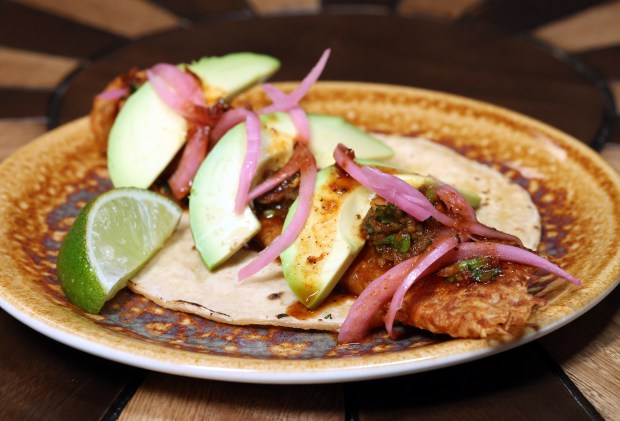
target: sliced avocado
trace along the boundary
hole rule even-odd
[[[221,138],[202,164],[194,179],[190,197],[190,223],[196,246],[207,267],[212,270],[231,256],[252,238],[261,227],[248,205],[241,215],[234,214],[234,205],[238,187],[238,180],[245,154],[245,124],[239,124]],[[391,149],[375,138],[338,117],[319,115],[310,115],[311,141],[310,145],[315,156],[323,156],[323,162],[316,162],[319,167],[326,162],[333,162],[331,155],[338,142],[345,140],[363,156],[377,158],[391,155]],[[267,169],[275,171],[285,164],[292,154],[296,134],[296,130],[289,115],[285,113],[274,113],[261,116],[262,131],[261,140],[261,154],[257,171],[258,179]]]
[[[245,149],[245,125],[238,125],[229,131],[214,147],[199,169],[194,179],[190,195],[189,210],[190,224],[196,247],[208,269],[211,270],[247,243],[248,238],[256,234],[260,228],[260,224],[250,208],[246,207],[242,213],[237,214],[234,209],[239,180],[238,175],[243,164]]]
[[[280,255],[284,275],[291,289],[302,303],[309,308],[317,307],[330,293],[360,251],[366,241],[361,237],[361,225],[366,214],[370,208],[371,199],[375,194],[362,186],[353,179],[344,175],[332,165],[318,172],[311,212],[303,229],[295,241]],[[296,210],[297,202],[293,203],[285,222],[285,227]]]
[[[158,97],[151,84],[147,82],[128,98],[118,115],[112,127],[108,142],[108,169],[114,186],[148,188],[171,161],[186,141],[187,121],[170,108]],[[279,68],[279,62],[271,56],[248,53],[237,53],[219,57],[205,58],[186,66],[202,80],[207,100],[211,102],[220,96],[231,97],[250,86],[270,76]]]
[[[193,181],[189,201],[190,224],[197,250],[208,269],[212,270],[241,248],[260,230],[260,223],[248,205],[241,214],[237,214],[234,209],[236,197],[239,186],[239,176],[243,165],[246,148],[246,134],[245,123],[236,126],[227,132],[218,142],[201,165]],[[258,174],[262,174],[266,170],[276,170],[285,164],[292,154],[294,139],[291,135],[277,131],[269,125],[269,115],[261,119],[262,126],[261,145],[261,156],[258,163]]]
[[[276,59],[272,57],[249,52],[239,52],[220,57],[204,57],[189,64],[187,67],[202,80],[204,85],[217,87],[223,91],[225,99],[230,99],[254,85],[266,79],[276,72],[280,66],[280,62]]]
[[[394,152],[391,148],[370,134],[360,128],[349,123],[344,118],[336,116],[317,114],[310,114],[309,118],[311,130],[311,148],[317,162],[318,168],[324,168],[330,165],[334,164],[333,152],[337,145],[341,143],[355,151],[356,157],[362,159],[385,160],[391,158]]]
[[[146,83],[132,95],[128,99],[116,118],[110,132],[108,143],[107,156],[108,168],[112,182],[115,187],[129,187],[148,188],[176,154],[186,140],[187,124],[186,120],[162,102],[150,84]]]
[[[334,163],[333,152],[337,145],[341,143],[354,150],[357,158],[377,161],[388,159],[393,156],[394,152],[391,148],[367,132],[349,123],[343,117],[321,114],[307,114],[310,126],[310,148],[316,160],[318,168],[324,168]],[[296,129],[289,115],[285,113],[273,113],[262,117],[274,129],[292,136],[296,136]]]

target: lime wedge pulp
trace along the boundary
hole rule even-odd
[[[106,301],[113,297],[126,283],[164,244],[174,231],[180,219],[182,212],[181,208],[171,200],[151,191],[134,188],[117,188],[102,194],[87,204],[81,211],[63,242],[59,252],[57,263],[57,273],[60,284],[65,294],[72,303],[91,313],[98,313]]]

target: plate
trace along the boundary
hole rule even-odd
[[[497,169],[529,191],[540,212],[543,226],[543,236],[539,251],[554,258],[563,267],[584,282],[581,288],[550,278],[544,284],[544,294],[550,303],[537,312],[532,322],[536,327],[515,342],[499,343],[488,340],[448,340],[416,333],[394,342],[379,332],[360,344],[336,345],[334,334],[261,327],[238,327],[207,321],[191,315],[163,309],[142,297],[125,290],[108,304],[100,315],[88,315],[69,303],[60,290],[55,273],[55,262],[60,244],[78,211],[89,199],[110,188],[103,149],[91,137],[87,118],[82,118],[46,134],[13,155],[0,165],[0,292],[0,305],[10,314],[36,330],[70,346],[112,360],[152,370],[199,378],[260,383],[313,383],[361,380],[425,371],[477,359],[532,341],[566,324],[593,307],[616,286],[620,277],[620,180],[618,174],[589,148],[558,130],[514,112],[477,101],[436,92],[398,86],[356,83],[328,82],[316,84],[303,103],[308,111],[341,115],[370,131],[423,137],[446,145],[465,155]],[[253,90],[240,99],[261,106],[267,102],[260,90]]]

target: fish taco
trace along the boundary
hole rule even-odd
[[[416,119],[387,109],[379,122],[364,121],[363,111],[349,108],[355,98],[343,98],[314,111],[302,101],[321,90],[311,90],[331,54],[328,49],[300,84],[264,85],[233,100],[236,95],[275,72],[280,62],[268,56],[243,53],[176,66],[162,64],[117,78],[97,97],[91,117],[93,133],[107,151],[109,174],[115,187],[149,188],[172,198],[185,208],[178,226],[163,248],[130,279],[124,279],[129,288],[162,306],[234,325],[265,325],[339,332],[340,343],[359,342],[381,325],[396,339],[399,324],[455,337],[511,339],[523,334],[532,323],[532,315],[547,302],[530,289],[543,271],[577,284],[581,282],[535,251],[541,238],[541,218],[528,192],[496,170],[415,133],[417,128],[394,119]]]

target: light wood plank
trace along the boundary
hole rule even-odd
[[[297,12],[304,12],[311,13],[320,11],[321,4],[320,0],[247,0],[248,3],[257,15],[283,14]]]
[[[438,1],[434,0],[403,0],[398,4],[397,11],[398,14],[404,16],[413,16],[417,15],[428,16],[452,20],[457,19],[484,1],[485,0],[442,0]]]
[[[619,419],[620,407],[620,308],[617,304],[620,297],[620,290],[616,289],[609,297],[588,313],[587,318],[578,319],[563,329],[550,335],[542,340],[545,347],[561,365],[563,369],[574,383],[605,419],[612,420]],[[616,169],[620,172],[620,144],[607,143],[601,152],[602,157]]]
[[[52,1],[46,0],[12,0],[23,4],[85,24],[123,36],[130,38],[135,38],[181,26],[182,20],[169,12],[145,0],[56,0]]]
[[[567,51],[576,52],[606,47],[620,43],[620,1],[614,1],[595,6],[537,29],[533,32],[534,36],[544,41]]]
[[[602,157],[616,169],[620,172],[620,144],[614,143],[608,143],[601,152]],[[617,314],[616,317],[620,319],[620,314]],[[618,331],[618,335],[620,338],[620,331]]]
[[[606,420],[619,420],[620,410],[620,309],[617,304],[620,299],[620,288],[612,293],[608,299],[590,311],[588,315],[573,322],[564,328],[546,337],[542,341],[545,347],[579,389]],[[616,168],[620,168],[620,145],[614,145],[610,150],[614,150],[614,160]]]
[[[8,87],[41,88],[54,88],[79,64],[78,60],[57,56],[9,48],[0,46],[0,85]]]
[[[46,132],[46,124],[45,120],[41,118],[35,119],[6,119],[0,120],[0,162],[6,158],[18,149],[42,134]]]
[[[190,421],[195,420],[269,420],[274,421],[297,420],[338,421],[343,419],[344,413],[343,393],[340,385],[299,385],[295,386],[259,385],[228,383],[192,379],[155,373],[151,373],[122,412],[119,421],[184,420]]]

